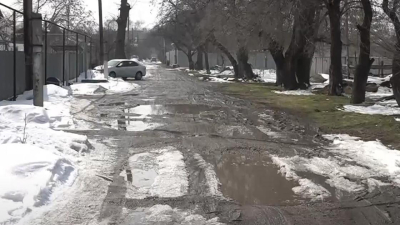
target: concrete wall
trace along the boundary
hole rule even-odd
[[[13,63],[14,63],[12,51],[0,51],[0,100],[4,100],[9,99],[13,97]],[[55,77],[63,81],[62,65],[63,65],[63,53],[47,53],[47,77]],[[17,52],[16,81],[17,90],[16,88],[17,95],[21,94],[25,91],[26,87],[25,82],[25,65],[24,52]],[[67,52],[65,56],[65,81],[75,79],[76,75],[76,57],[74,52],[69,53]],[[83,54],[79,54],[79,67],[78,75],[84,71],[84,58]],[[43,58],[43,80],[45,75],[44,62],[44,55]]]

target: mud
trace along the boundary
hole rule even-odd
[[[268,156],[257,154],[242,155],[238,154],[228,153],[223,155],[221,159],[217,163],[216,168],[216,172],[221,184],[221,190],[224,195],[244,205],[281,205],[287,203],[292,203],[298,201],[300,198],[293,193],[292,188],[299,185],[295,182],[286,180],[282,175],[278,173],[278,168],[274,165]]]
[[[313,201],[294,195],[292,188],[299,185],[294,181],[288,181],[271,162],[269,156],[290,157],[297,155],[304,157],[323,156],[325,144],[316,129],[307,124],[299,118],[275,111],[267,106],[255,104],[221,93],[221,84],[202,82],[181,72],[160,67],[154,67],[148,71],[152,76],[146,76],[142,82],[130,81],[139,84],[140,88],[128,93],[111,95],[81,96],[76,100],[90,101],[93,107],[74,113],[75,117],[90,124],[90,129],[73,132],[87,135],[91,140],[95,139],[107,144],[107,152],[96,147],[92,152],[100,158],[110,155],[112,160],[96,161],[100,165],[92,171],[84,172],[88,177],[93,174],[95,178],[79,183],[85,189],[71,193],[73,201],[69,201],[54,209],[30,224],[167,224],[185,224],[185,220],[192,219],[193,224],[214,224],[213,219],[217,217],[220,222],[227,224],[240,224],[307,225],[320,224],[329,225],[400,224],[399,213],[400,191],[394,188],[378,193],[373,193],[360,196],[349,195],[345,197],[331,188],[330,193],[340,198]],[[172,147],[179,160],[174,168],[170,162],[170,157],[159,158],[155,150],[163,149],[167,146]],[[174,186],[176,182],[155,187],[152,184],[166,180],[155,181],[160,176],[186,184]],[[323,177],[308,176],[313,181],[327,188]],[[137,161],[131,160],[139,154],[151,156],[150,158]],[[111,179],[105,180],[95,176],[99,171],[107,174],[100,174]],[[153,188],[166,192],[153,194],[149,190]],[[92,183],[94,179],[102,184]],[[170,191],[174,191],[171,195],[167,195]],[[199,156],[205,160],[199,160]],[[215,175],[209,171],[215,171]]]

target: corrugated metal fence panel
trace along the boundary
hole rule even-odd
[[[14,64],[13,55],[13,51],[1,51],[0,54],[0,100],[8,99],[13,97],[13,62]],[[17,87],[17,94],[20,94],[24,92],[26,87],[25,82],[25,71],[24,52],[17,52],[17,63],[16,67]]]

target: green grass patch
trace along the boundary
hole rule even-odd
[[[374,140],[379,139],[385,144],[400,150],[400,123],[395,121],[393,116],[369,115],[340,111],[338,109],[349,103],[351,99],[344,97],[330,96],[319,94],[307,96],[297,96],[276,94],[272,91],[280,89],[272,85],[258,84],[232,84],[225,86],[224,91],[228,94],[260,104],[267,105],[272,108],[277,110],[281,110],[304,119],[304,121],[319,127],[322,132],[335,134],[340,133],[347,134],[360,137],[364,140]]]

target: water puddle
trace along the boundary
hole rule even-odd
[[[122,119],[117,120],[117,128],[118,130],[129,131],[140,131],[151,130],[156,128],[162,126],[162,124],[149,122],[139,121],[131,121],[124,118]]]
[[[209,111],[214,111],[222,109],[218,107],[214,107],[206,105],[184,104],[178,104],[176,105],[142,105],[132,108],[131,107],[128,111],[129,113],[138,114],[147,116],[148,115],[154,115],[175,114],[190,114],[194,115]]]
[[[111,102],[113,103],[109,103],[99,104],[99,106],[121,106],[125,104],[124,102]]]
[[[154,181],[157,176],[157,171],[154,169],[142,170],[144,169],[129,169],[122,171],[120,174],[120,176],[124,177],[125,181],[126,181],[132,184],[135,188],[146,187],[151,186],[154,182]]]
[[[271,162],[270,158],[259,154],[255,154],[250,156],[244,156],[239,154],[227,153],[222,156],[216,167],[217,176],[222,185],[221,190],[224,196],[231,198],[242,204],[269,204],[267,205],[281,204],[293,202],[302,198],[296,196],[292,190],[292,188],[299,185],[295,182],[286,180],[282,175],[278,173],[278,168]]]

